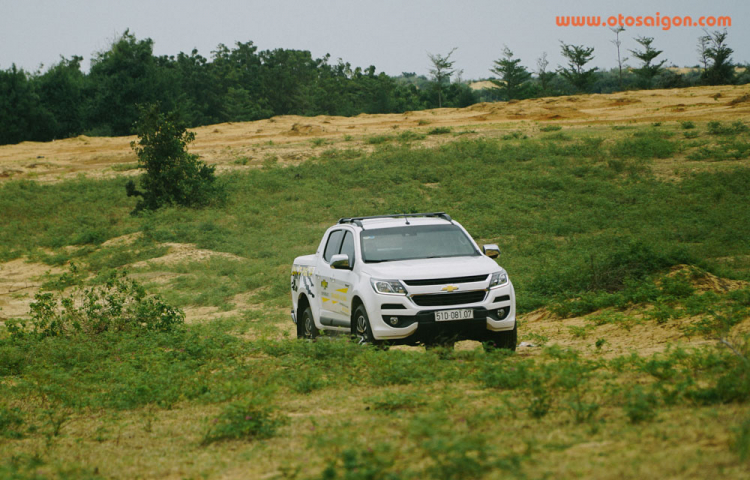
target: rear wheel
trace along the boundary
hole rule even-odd
[[[298,329],[298,338],[310,339],[314,339],[319,335],[319,331],[315,325],[312,313],[310,306],[306,307],[298,321],[299,322]]]
[[[485,351],[493,351],[499,349],[503,349],[512,351],[516,351],[517,339],[517,326],[514,325],[513,329],[508,331],[494,332],[488,332],[487,336],[483,344]]]

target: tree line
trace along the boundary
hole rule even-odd
[[[128,135],[133,133],[140,105],[159,103],[165,111],[175,111],[183,123],[192,127],[231,121],[248,121],[288,114],[312,116],[320,114],[350,116],[362,113],[394,113],[438,107],[438,92],[444,105],[458,107],[470,105],[478,100],[467,85],[459,84],[440,89],[421,89],[409,82],[402,82],[384,73],[377,73],[375,67],[361,68],[342,61],[333,64],[328,56],[314,59],[309,51],[281,49],[259,51],[253,42],[239,43],[233,48],[220,44],[208,59],[195,50],[175,56],[154,56],[152,39],[139,39],[127,30],[108,50],[94,54],[89,73],[84,73],[81,68],[82,57],[64,58],[44,72],[29,73],[14,66],[0,72],[0,145],[28,140],[45,141],[84,134],[94,136]]]
[[[642,64],[635,68],[623,68],[627,59],[620,56],[620,29],[615,29],[619,68],[607,72],[586,66],[594,57],[594,48],[561,43],[561,52],[568,63],[556,69],[551,68],[545,54],[537,60],[536,69],[529,69],[506,47],[491,69],[498,88],[475,92],[462,80],[451,56],[455,49],[446,55],[428,55],[432,66],[429,78],[405,72],[395,77],[376,72],[376,67],[360,68],[343,61],[331,62],[330,55],[315,59],[309,51],[281,49],[259,51],[252,41],[237,44],[232,48],[220,44],[207,59],[195,50],[175,56],[154,56],[152,39],[139,39],[127,30],[108,49],[94,54],[88,74],[81,70],[82,57],[63,58],[44,72],[27,72],[14,66],[0,72],[0,144],[59,139],[84,134],[92,136],[128,135],[134,133],[140,105],[159,104],[164,111],[174,112],[182,123],[191,127],[233,121],[249,121],[287,114],[352,116],[362,113],[394,113],[440,107],[464,107],[482,101],[508,100],[586,92],[601,93],[638,88],[673,88],[704,84],[743,83],[750,81],[747,72],[736,78],[725,32],[707,33],[699,39],[699,53],[703,68],[700,73],[680,75],[665,69],[651,38],[641,36],[636,40],[642,48],[630,52]]]
[[[615,36],[612,42],[616,48],[617,67],[607,71],[587,67],[594,58],[594,48],[583,45],[573,45],[560,42],[561,54],[567,64],[551,69],[545,52],[537,60],[535,69],[526,68],[508,47],[504,47],[502,54],[490,71],[498,77],[491,80],[497,88],[487,91],[481,99],[508,100],[583,93],[609,93],[626,90],[661,88],[680,88],[703,85],[750,84],[750,73],[746,67],[743,73],[738,74],[732,61],[733,50],[727,44],[727,31],[706,32],[698,38],[697,47],[698,68],[685,73],[678,73],[665,67],[668,61],[655,46],[653,37],[640,36],[635,38],[638,47],[626,52],[621,49],[622,43],[620,36],[626,29],[622,27],[611,28]],[[631,59],[636,63],[632,67],[626,63]]]

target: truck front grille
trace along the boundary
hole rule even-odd
[[[452,284],[466,283],[486,281],[489,274],[459,277],[432,279],[403,280],[405,284],[411,286],[426,286]]]
[[[468,304],[480,302],[484,300],[486,292],[483,289],[478,291],[440,294],[427,294],[415,295],[411,297],[415,304],[419,306],[429,307],[436,306],[447,306]]]

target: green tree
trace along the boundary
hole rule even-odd
[[[550,84],[557,74],[553,71],[549,71],[547,70],[549,63],[547,59],[547,53],[543,52],[541,56],[537,60],[537,69],[536,71],[537,79],[539,83],[541,91],[538,93],[543,96],[550,94]]]
[[[89,74],[92,86],[89,116],[89,121],[96,134],[107,135],[128,135],[133,133],[132,128],[138,117],[138,105],[157,102],[172,107],[173,103],[169,99],[174,89],[161,74],[156,58],[152,55],[153,43],[152,39],[138,40],[127,29],[120,38],[114,41],[110,49],[95,55]]]
[[[633,70],[636,75],[640,78],[642,87],[651,88],[654,77],[659,74],[666,59],[657,63],[653,61],[663,52],[661,50],[657,50],[652,47],[654,37],[637,37],[635,41],[642,46],[644,50],[630,50],[634,57],[643,62],[641,66]]]
[[[571,45],[561,42],[561,52],[568,62],[568,68],[562,67],[559,70],[560,75],[572,85],[580,92],[587,92],[594,79],[597,68],[586,69],[585,65],[593,59],[594,47],[588,48],[583,46]]]
[[[731,57],[733,50],[727,46],[726,41],[728,34],[726,31],[721,32],[715,31],[708,35],[708,46],[706,49],[705,54],[709,61],[709,67],[701,74],[701,79],[704,84],[711,85],[720,85],[733,83],[735,76],[735,72]]]
[[[140,108],[141,115],[135,126],[139,141],[130,143],[138,158],[138,168],[145,169],[145,174],[140,177],[140,186],[143,190],[138,190],[134,181],[129,181],[126,185],[127,196],[141,196],[133,213],[144,209],[155,210],[162,206],[175,204],[189,207],[204,206],[215,200],[220,200],[223,195],[223,191],[216,181],[214,171],[215,167],[198,160],[198,156],[188,153],[187,147],[195,138],[195,133],[187,131],[174,112],[162,114],[157,103]]]
[[[69,60],[63,57],[60,62],[54,65],[45,73],[34,80],[37,84],[40,101],[51,115],[52,123],[45,139],[55,139],[71,137],[80,134],[84,128],[83,112],[85,101],[86,78],[80,68],[82,57],[74,56]]]
[[[34,77],[19,69],[13,64],[10,69],[0,72],[0,144],[18,143],[25,140],[33,140],[40,141],[49,140],[53,121],[52,115],[42,106],[34,81]]]
[[[439,54],[435,54],[435,55],[428,53],[428,56],[433,66],[429,71],[432,76],[438,96],[438,108],[442,108],[443,94],[443,86],[446,82],[450,84],[450,79],[455,71],[453,67],[455,61],[450,59],[451,56],[457,48],[453,48],[447,55],[443,56]]]
[[[499,77],[499,80],[491,80],[499,89],[500,94],[507,100],[515,99],[524,97],[525,83],[532,77],[526,68],[520,64],[521,60],[513,57],[513,53],[506,45],[503,50],[503,57],[494,61],[495,66],[490,71]]]

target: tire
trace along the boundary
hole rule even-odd
[[[353,333],[359,344],[367,344],[374,345],[378,343],[374,338],[368,316],[363,304],[361,305],[354,311]]]
[[[302,339],[306,339],[313,340],[318,337],[319,331],[315,325],[312,313],[310,306],[306,307],[298,321],[298,338]]]
[[[517,339],[517,325],[514,325],[513,329],[508,331],[494,332],[489,332],[483,343],[483,345],[485,352],[489,352],[501,349],[512,351],[516,351]]]

